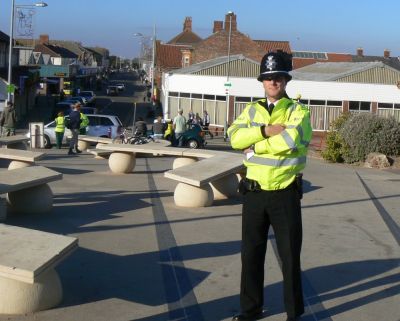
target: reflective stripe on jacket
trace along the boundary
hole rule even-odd
[[[308,107],[288,98],[281,98],[273,110],[271,116],[263,105],[267,105],[266,98],[255,102],[249,103],[241,114],[228,129],[228,134],[233,148],[243,150],[254,145],[254,155],[243,162],[247,169],[247,178],[257,180],[263,190],[276,190],[283,189],[293,182],[296,174],[305,168],[308,145],[311,139],[312,131],[310,120],[310,113]],[[280,134],[266,138],[263,137],[260,127],[264,125],[271,125],[274,124],[283,124],[287,127]]]
[[[64,116],[60,116],[55,119],[55,120],[56,125],[55,132],[65,132],[65,121]]]

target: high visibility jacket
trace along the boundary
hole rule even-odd
[[[245,160],[244,164],[247,168],[247,178],[255,180],[258,182],[263,190],[278,190],[283,189],[290,185],[295,179],[295,175],[305,168],[307,150],[312,134],[312,130],[310,122],[310,113],[308,107],[296,101],[284,97],[280,99],[270,115],[265,107],[267,103],[266,99],[262,99],[248,104],[241,114],[228,129],[228,133],[233,149],[245,150],[254,144],[254,155]],[[279,134],[266,138],[262,135],[261,125],[283,124],[287,127]]]
[[[55,132],[65,132],[65,120],[64,116],[58,116],[60,117],[56,117],[55,121],[56,125]]]
[[[82,128],[86,128],[89,124],[89,120],[87,116],[85,114],[81,113],[80,114],[80,115],[81,120],[80,125],[81,130]]]

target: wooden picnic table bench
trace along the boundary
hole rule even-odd
[[[4,148],[0,148],[0,159],[7,159],[11,160],[8,169],[13,169],[30,166],[34,164],[37,160],[42,159],[45,155],[45,153],[25,150],[14,149]]]
[[[0,314],[24,314],[51,308],[59,304],[62,298],[62,289],[61,282],[57,273],[54,268],[57,265],[78,247],[78,240],[75,238],[10,225],[0,224],[0,293],[2,293],[0,304]]]
[[[62,174],[42,166],[31,166],[9,170],[4,170],[0,171],[0,194],[7,194],[7,201],[12,211],[26,213],[39,213],[51,211],[53,204],[53,194],[48,184],[47,183],[62,179]]]
[[[23,149],[23,150],[27,148],[27,143],[31,139],[23,135],[15,135],[13,136],[6,136],[0,137],[0,146],[4,148]]]

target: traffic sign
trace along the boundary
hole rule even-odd
[[[232,83],[230,82],[224,83],[224,86],[227,87],[231,87],[232,85]]]

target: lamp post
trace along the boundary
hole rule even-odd
[[[144,35],[142,33],[138,32],[139,33],[134,33],[133,37],[141,37],[141,39],[142,39],[140,43],[141,45],[139,53],[138,62],[139,71],[141,67],[140,63],[141,65],[141,59],[143,55],[143,50],[144,42],[143,44],[144,39]]]
[[[156,27],[154,24],[153,35],[153,40],[152,57],[152,72],[151,89],[151,97],[154,97],[154,88],[155,68],[155,55],[156,37]],[[154,101],[153,102],[154,104]]]
[[[230,60],[231,42],[232,22],[232,17],[233,13],[234,12],[230,11],[227,13],[229,17],[229,24],[228,45],[228,56],[227,77],[227,83],[226,104],[226,111],[224,129],[224,141],[228,140],[227,139],[228,119],[229,114],[229,110],[230,92],[229,93],[230,88],[229,84],[230,76]]]
[[[152,55],[151,74],[151,94],[153,98],[154,92],[154,88],[155,64],[156,37],[156,27],[155,24],[153,29],[152,46]],[[140,37],[142,38],[142,42],[143,44],[143,39],[147,36],[145,36],[141,33],[135,33],[134,36],[136,37]]]
[[[14,27],[15,5],[15,0],[12,0],[11,10],[10,29],[9,49],[8,74],[8,79],[7,79],[9,87],[8,88],[8,93],[7,97],[8,101],[13,101],[14,99],[14,95],[11,95],[11,91],[12,71],[12,55],[13,47]],[[48,5],[42,1],[31,5],[21,5],[19,6],[28,7],[47,7]]]

